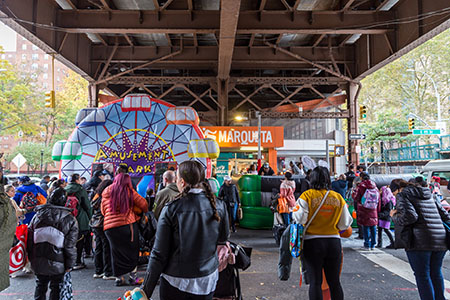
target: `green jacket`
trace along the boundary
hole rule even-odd
[[[8,287],[9,287],[9,251],[13,243],[13,239],[16,227],[17,221],[14,208],[8,195],[3,192],[3,186],[0,181],[1,188],[0,189],[0,234],[1,238],[0,245],[0,292]]]
[[[92,209],[87,192],[80,184],[73,182],[68,185],[65,189],[68,195],[74,194],[77,198],[79,202],[77,209],[78,209],[77,221],[78,221],[79,232],[86,231],[90,230],[89,222],[92,216]]]

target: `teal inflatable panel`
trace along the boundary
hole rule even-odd
[[[256,192],[257,191],[261,192],[261,176],[257,175],[244,175],[239,179],[238,184],[240,191],[252,191]]]
[[[261,207],[261,192],[257,191],[258,192],[248,191],[241,191],[240,194],[241,205],[244,206]]]
[[[243,228],[254,229],[271,229],[273,226],[273,218],[274,220],[273,214],[269,208],[265,207],[253,207],[247,206],[249,207],[242,207],[243,213],[243,217],[240,221],[239,226]]]

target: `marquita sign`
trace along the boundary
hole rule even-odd
[[[221,148],[227,148],[247,146],[258,146],[258,127],[220,127],[212,126],[210,127],[201,127],[206,139],[207,138],[211,138],[216,140]],[[261,141],[262,147],[268,148],[283,147],[284,143],[284,134],[283,127],[261,127]]]

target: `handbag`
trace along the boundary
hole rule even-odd
[[[303,249],[304,240],[305,234],[310,225],[317,215],[324,203],[330,191],[327,191],[323,198],[318,207],[315,211],[312,216],[304,227],[300,224],[294,224],[290,228],[290,247],[291,253],[293,257],[299,257]]]
[[[278,213],[289,213],[289,208],[287,203],[287,199],[285,197],[281,197],[278,199],[278,203],[277,208]]]

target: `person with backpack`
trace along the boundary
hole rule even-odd
[[[28,230],[27,249],[32,268],[36,276],[36,285],[34,297],[35,300],[45,300],[49,283],[50,285],[50,300],[59,300],[62,285],[65,273],[71,270],[76,259],[76,243],[78,235],[78,228],[76,218],[71,214],[71,209],[64,207],[67,200],[65,190],[61,188],[57,188],[50,196],[47,204],[36,207],[36,213],[29,225]]]
[[[364,249],[367,250],[373,250],[376,243],[376,227],[378,224],[378,213],[380,210],[380,197],[379,192],[375,183],[371,181],[368,173],[362,172],[360,175],[361,181],[353,192],[352,197],[357,206],[357,220],[358,224],[362,225],[363,229]]]
[[[450,220],[450,216],[445,210],[438,199],[434,198],[429,188],[422,185],[423,180],[413,183],[407,182],[401,179],[394,179],[390,185],[390,189],[396,197],[396,209],[391,211],[391,216],[396,227],[396,248],[405,248],[409,263],[414,273],[420,298],[422,300],[442,300],[446,299],[444,281],[442,273],[442,266],[443,260],[448,249],[446,238],[447,233],[443,223],[449,224]]]
[[[82,261],[82,256],[84,247],[87,240],[87,235],[90,234],[89,220],[91,219],[92,215],[92,210],[86,190],[82,187],[81,182],[80,175],[76,173],[71,175],[69,179],[69,184],[65,188],[67,194],[68,206],[73,208],[73,212],[76,217],[78,223],[79,233],[77,245],[77,255],[75,264],[73,268],[75,270],[84,269],[86,266]]]
[[[26,214],[22,224],[29,224],[35,213],[33,211],[36,206],[43,203],[39,202],[45,202],[45,198],[47,198],[47,193],[39,186],[31,182],[31,179],[27,176],[22,176],[18,178],[20,185],[16,190],[16,192],[13,198],[16,202],[19,207],[27,209],[28,213]],[[27,200],[26,204],[21,200]]]
[[[378,214],[378,241],[376,247],[381,249],[383,246],[383,241],[382,236],[383,230],[388,237],[390,241],[390,245],[385,248],[390,249],[394,249],[394,239],[392,234],[390,230],[391,222],[390,212],[394,207],[396,203],[396,200],[389,187],[390,186],[383,186],[380,193],[381,197],[381,203],[380,210]]]
[[[347,204],[340,194],[331,190],[331,181],[329,172],[326,167],[315,167],[310,176],[311,184],[311,189],[303,193],[297,201],[300,208],[293,213],[293,217],[297,224],[306,224],[310,222],[309,226],[303,234],[304,235],[303,254],[303,258],[310,282],[309,291],[309,300],[322,299],[322,269],[326,275],[326,279],[330,289],[331,297],[334,300],[344,300],[344,295],[339,276],[341,268],[342,256],[343,255],[339,231],[346,230],[352,224],[353,220],[349,212]],[[321,206],[317,214],[316,209]]]
[[[101,182],[96,189],[93,197],[91,201],[91,205],[93,209],[93,214],[89,224],[94,234],[95,238],[95,247],[94,256],[95,272],[92,278],[102,278],[106,280],[116,279],[114,278],[112,272],[112,266],[110,248],[109,243],[104,232],[103,227],[104,221],[104,217],[101,211],[102,194],[105,189],[113,183],[113,181],[108,179]]]
[[[280,187],[280,195],[279,202],[281,199],[281,202],[285,201],[286,206],[287,209],[285,213],[280,213],[284,223],[286,227],[287,226],[292,222],[292,212],[294,208],[296,205],[296,200],[294,194],[296,187],[295,181],[292,178],[292,173],[286,171],[284,180],[282,180]]]

